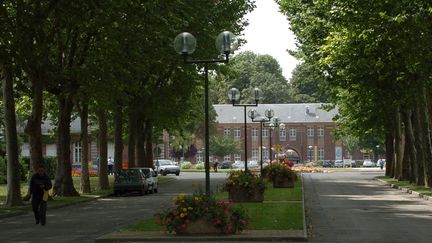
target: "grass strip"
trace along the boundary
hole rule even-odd
[[[298,180],[294,188],[273,188],[269,183],[264,195],[265,201],[262,203],[235,203],[236,206],[245,208],[246,209],[251,220],[250,222],[249,229],[258,230],[303,230],[303,225],[302,185],[302,181]],[[149,219],[145,219],[134,224],[132,224],[121,230],[122,232],[127,231],[163,231],[166,229],[157,223],[154,217]],[[220,192],[215,194],[216,199],[228,200],[228,192]]]
[[[396,179],[386,176],[379,176],[377,178],[386,182],[390,184],[393,184],[400,187],[404,188],[423,194],[423,195],[432,196],[432,188],[426,188],[423,186],[419,186],[409,182],[410,181],[399,181]]]

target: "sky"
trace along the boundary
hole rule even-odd
[[[245,16],[249,20],[249,24],[243,33],[247,43],[240,48],[239,51],[251,51],[258,54],[268,54],[274,57],[279,63],[283,71],[283,74],[288,81],[291,77],[291,72],[299,62],[286,51],[295,49],[295,38],[293,33],[289,29],[289,24],[286,16],[279,12],[279,5],[273,0],[256,0],[256,8],[250,13]]]

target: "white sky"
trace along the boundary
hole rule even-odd
[[[295,41],[294,34],[289,29],[289,24],[286,16],[279,12],[279,5],[273,0],[256,0],[256,8],[245,17],[250,21],[244,32],[244,37],[248,42],[238,50],[241,51],[251,51],[260,54],[268,54],[274,57],[279,63],[283,71],[283,75],[289,80],[291,77],[291,72],[299,62],[286,51],[295,49]]]

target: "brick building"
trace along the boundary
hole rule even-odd
[[[259,104],[258,107],[248,107],[247,111],[253,109],[257,110],[260,115],[264,115],[266,109],[274,109],[274,117],[280,118],[280,122],[286,124],[284,129],[276,128],[272,131],[268,128],[263,128],[262,134],[263,136],[263,159],[268,160],[270,155],[269,150],[270,135],[272,140],[272,157],[275,158],[279,152],[287,155],[290,160],[297,162],[324,160],[337,160],[342,159],[348,154],[343,149],[341,142],[334,139],[332,132],[336,126],[332,119],[337,113],[337,109],[325,111],[321,103],[303,103],[299,104]],[[213,105],[217,115],[217,130],[220,135],[225,135],[232,136],[240,141],[240,153],[227,155],[223,158],[218,158],[218,160],[231,161],[240,160],[244,161],[244,111],[243,107],[234,107],[231,105]],[[260,122],[254,122],[247,116],[247,140],[248,150],[247,159],[259,161],[260,157]],[[196,160],[202,162],[204,153],[202,141],[197,141],[196,145],[198,149]],[[281,147],[278,152],[274,145]]]

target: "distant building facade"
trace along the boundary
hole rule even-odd
[[[332,119],[338,113],[337,108],[327,111],[323,109],[323,105],[319,103],[303,103],[299,104],[260,104],[256,107],[248,107],[247,112],[252,109],[257,110],[262,117],[267,109],[272,109],[274,112],[274,117],[278,117],[281,123],[286,124],[284,129],[275,128],[274,130],[264,127],[262,131],[263,141],[262,151],[264,160],[270,160],[270,136],[272,140],[272,159],[275,159],[279,153],[283,153],[291,160],[295,162],[302,162],[324,160],[341,160],[347,156],[347,152],[343,149],[341,141],[335,140],[331,132],[337,127]],[[213,105],[217,115],[217,130],[220,135],[230,136],[240,141],[240,153],[227,155],[222,158],[210,158],[226,161],[245,160],[244,147],[244,111],[243,107],[234,107],[231,105]],[[259,161],[261,153],[260,149],[260,122],[254,122],[247,116],[247,157],[248,161],[253,160]],[[199,149],[195,159],[197,161],[203,161],[205,152],[203,149],[204,146],[202,141],[197,141],[195,146]],[[353,159],[363,159],[361,154],[355,154]]]

